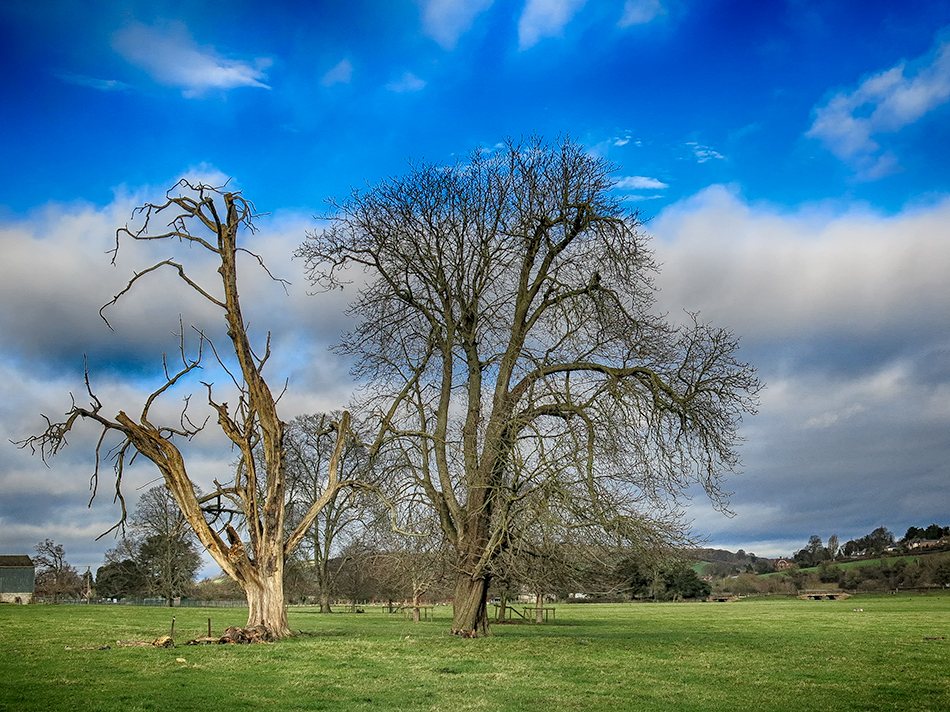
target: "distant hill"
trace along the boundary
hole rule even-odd
[[[727,550],[710,548],[696,548],[687,550],[686,554],[698,561],[712,563],[717,562],[741,565],[753,564],[762,559],[771,560],[766,557],[759,557],[752,553],[747,553],[741,549],[735,553]]]

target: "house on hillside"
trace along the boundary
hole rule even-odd
[[[911,550],[936,548],[946,545],[943,539],[936,540],[925,540],[915,539],[910,543],[909,547]]]
[[[781,558],[776,560],[775,565],[777,571],[781,571],[790,569],[793,565],[792,562],[785,558]]]
[[[35,567],[29,556],[23,555],[0,555],[0,603],[10,603],[25,604],[32,603],[35,589]]]

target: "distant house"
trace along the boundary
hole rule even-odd
[[[941,540],[913,540],[910,545],[909,549],[924,549],[940,547],[945,543]]]
[[[23,555],[0,556],[0,603],[10,603],[25,604],[32,603],[35,589],[35,567],[29,556]]]
[[[792,562],[787,559],[781,558],[776,560],[775,565],[777,571],[781,571],[786,570],[792,567]]]

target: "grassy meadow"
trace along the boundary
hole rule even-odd
[[[950,710],[950,595],[866,596],[842,601],[801,601],[793,599],[749,599],[734,603],[586,604],[558,605],[556,623],[495,625],[493,637],[467,641],[449,635],[450,610],[437,608],[435,620],[415,623],[370,607],[366,613],[322,615],[309,607],[290,610],[291,627],[310,633],[274,644],[249,646],[179,646],[174,649],[115,647],[116,640],[151,640],[168,632],[174,614],[177,642],[206,634],[208,616],[217,635],[227,626],[243,624],[244,609],[173,609],[108,606],[0,606],[0,710],[55,712],[59,710],[134,712],[149,710],[445,710],[538,711],[577,710],[709,711]],[[76,650],[111,644],[108,650]]]

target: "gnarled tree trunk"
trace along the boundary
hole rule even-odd
[[[288,623],[282,583],[283,579],[282,571],[275,571],[268,574],[262,575],[243,584],[249,610],[247,622],[247,628],[262,628],[266,631],[265,638],[273,640],[289,636],[291,632]]]
[[[490,635],[490,631],[487,610],[487,593],[490,581],[488,575],[477,578],[473,578],[462,573],[456,582],[453,615],[452,633],[465,637],[480,637]]]

